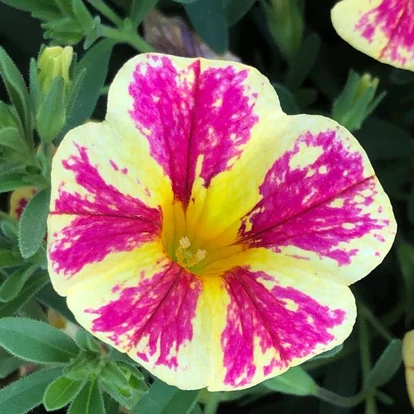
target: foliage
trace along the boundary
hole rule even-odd
[[[393,403],[392,412],[409,412],[401,364],[401,339],[413,322],[414,274],[414,157],[414,74],[378,63],[354,50],[335,35],[329,20],[329,11],[334,2],[329,1],[317,6],[299,1],[286,2],[280,10],[275,5],[277,1],[233,0],[55,0],[0,0],[0,38],[3,46],[0,50],[0,190],[3,196],[0,223],[0,378],[8,380],[0,391],[0,413],[22,414],[42,404],[48,412],[68,406],[69,414],[118,413],[120,406],[140,414],[240,412],[252,413],[271,412],[346,413],[365,404],[366,414],[384,411],[383,407]],[[126,356],[118,353],[80,329],[73,339],[48,323],[47,313],[52,309],[75,323],[64,300],[51,289],[47,269],[45,236],[50,194],[50,173],[53,147],[58,146],[66,132],[92,117],[98,119],[103,117],[102,103],[113,75],[130,56],[153,49],[142,34],[141,23],[153,7],[186,18],[213,51],[223,55],[229,48],[245,62],[256,67],[268,76],[278,93],[282,107],[289,114],[308,112],[330,116],[353,131],[370,158],[381,182],[391,199],[400,226],[395,251],[355,289],[359,310],[358,323],[353,334],[343,347],[324,354],[250,389],[226,393],[212,393],[205,390],[183,391],[153,378]],[[39,83],[38,60],[42,42],[49,45],[74,45],[76,53],[69,71],[70,85],[57,75],[46,92]],[[37,193],[26,206],[19,221],[7,214],[8,192],[32,186]],[[12,381],[12,374],[29,363],[36,363],[35,372]],[[16,31],[16,21],[27,27],[24,37]]]

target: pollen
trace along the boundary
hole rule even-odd
[[[178,263],[184,267],[190,268],[201,262],[206,256],[206,250],[199,249],[194,253],[189,249],[191,246],[191,240],[186,236],[179,239],[179,246],[176,251],[176,258]]]

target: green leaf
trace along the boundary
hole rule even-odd
[[[99,389],[98,381],[91,381],[86,384],[74,400],[71,405],[68,411],[68,414],[105,414],[105,411],[103,403],[103,397]]]
[[[18,256],[15,252],[8,250],[2,250],[4,251],[0,251],[0,269],[5,268],[17,266],[23,264],[23,262],[22,258]]]
[[[5,378],[18,369],[21,365],[25,364],[25,362],[15,357],[11,356],[6,356],[8,357],[1,358],[0,361],[0,379],[4,379]]]
[[[185,5],[186,12],[195,30],[206,43],[217,53],[222,54],[226,52],[228,48],[228,27],[223,2],[222,0],[199,0],[196,2]]]
[[[315,395],[318,389],[317,385],[313,379],[305,370],[300,367],[291,368],[283,374],[273,378],[267,380],[262,383],[262,385],[272,390],[284,393],[284,394],[299,395],[303,396],[308,395]]]
[[[227,18],[228,24],[231,26],[235,24],[244,17],[254,4],[258,0],[245,0],[242,2],[239,0],[225,0],[225,10]]]
[[[29,302],[32,297],[43,287],[50,281],[49,277],[47,273],[42,273],[31,278],[29,280],[16,298],[8,302],[0,303],[0,318],[13,315]]]
[[[99,97],[106,78],[111,54],[114,45],[113,41],[105,39],[94,45],[90,48],[75,68],[75,78],[84,72],[83,81],[79,89],[76,100],[69,111],[66,124],[61,132],[60,137],[62,138],[65,133],[71,129],[83,123],[92,115]]]
[[[54,2],[50,2],[50,0],[0,0],[3,3],[10,6],[20,10],[31,12],[37,11],[53,11],[58,10],[54,6]]]
[[[30,98],[25,82],[17,67],[8,55],[4,49],[0,47],[0,74],[3,79],[6,88],[12,102],[16,109],[25,131],[26,137],[29,143],[32,143],[32,130],[33,128],[32,123],[33,117]]]
[[[17,128],[13,127],[5,127],[0,130],[0,146],[2,146],[17,152],[27,153],[27,147],[25,142],[21,140],[20,134]]]
[[[58,378],[54,382],[50,383],[45,392],[43,399],[43,404],[47,411],[51,411],[59,409],[64,407],[70,403],[75,398],[82,388],[84,384],[82,381],[75,381],[63,376]]]
[[[12,354],[26,360],[45,364],[52,363],[67,363],[78,354],[79,349],[74,341],[64,333],[46,323],[25,318],[8,317],[0,320],[0,344]]]
[[[147,14],[151,9],[155,7],[159,0],[132,0],[130,8],[130,18],[134,26],[135,27],[139,27],[138,26],[143,20]]]
[[[200,391],[199,390],[189,391],[181,391],[181,390],[173,396],[163,410],[162,413],[163,414],[177,413],[188,414],[191,412],[198,400],[199,395]]]
[[[122,370],[119,368],[115,362],[108,361],[102,370],[101,375],[102,379],[109,383],[113,384],[120,388],[128,388],[128,379]]]
[[[75,341],[81,349],[94,352],[95,353],[101,353],[101,349],[93,336],[88,332],[84,330],[80,329],[76,333]]]
[[[311,34],[305,39],[289,65],[285,80],[285,84],[290,90],[295,91],[300,88],[300,87],[310,73],[318,57],[320,49],[321,43],[320,37],[316,34]]]
[[[375,388],[380,387],[387,383],[394,375],[400,366],[402,362],[402,342],[398,339],[393,339],[388,345],[380,357],[377,361],[372,369],[368,374],[364,386],[367,388]]]
[[[46,306],[51,308],[62,315],[64,318],[68,319],[71,323],[78,324],[72,313],[67,306],[65,298],[59,296],[50,284],[44,286],[42,290],[37,293],[37,299]]]
[[[38,193],[30,200],[25,208],[19,221],[19,247],[23,258],[28,258],[34,255],[39,249],[42,244],[43,244],[46,233],[46,221],[49,213],[50,193],[50,189],[45,189]]]
[[[33,104],[35,111],[33,112],[37,113],[37,109],[39,108],[41,100],[41,93],[38,76],[38,70],[37,63],[36,59],[32,58],[31,58],[30,62],[29,75],[29,84],[30,94]]]
[[[85,5],[82,0],[72,0],[72,9],[74,14],[81,25],[84,31],[87,32],[93,29],[93,18],[92,16]]]
[[[8,302],[16,298],[16,297],[21,291],[25,284],[28,280],[38,268],[38,264],[34,264],[33,266],[20,268],[10,275],[0,287],[0,301],[4,302]]]
[[[138,403],[132,410],[132,414],[164,414],[163,410],[168,404],[173,397],[175,395],[181,392],[178,388],[168,385],[163,382],[159,380],[155,380],[154,384],[150,387],[149,391]]]
[[[279,98],[281,106],[283,111],[290,115],[299,114],[300,110],[297,104],[295,97],[289,89],[280,84],[275,84],[273,85]]]
[[[66,119],[65,96],[65,80],[61,77],[57,77],[53,79],[52,84],[48,93],[41,104],[37,113],[37,130],[41,139],[46,142],[50,142],[56,137],[63,126]]]
[[[371,161],[388,160],[392,159],[403,158],[414,154],[414,143],[412,138],[408,133],[398,126],[379,118],[371,117],[364,122],[362,129],[354,133],[359,141],[368,154]]]
[[[5,172],[0,174],[0,193],[9,192],[14,190],[18,188],[24,187],[30,185],[26,182],[25,177],[27,177],[25,173],[13,172]]]
[[[56,369],[38,371],[15,382],[5,387],[0,390],[0,412],[10,414],[22,414],[41,404],[43,395],[49,383],[61,374],[61,369],[55,368]]]
[[[309,361],[314,361],[320,359],[322,359],[331,358],[343,350],[343,344],[339,344],[341,345],[338,345],[332,349],[328,351],[322,353],[314,357]]]

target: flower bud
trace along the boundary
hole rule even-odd
[[[73,57],[73,48],[69,46],[63,48],[59,46],[53,47],[46,47],[42,52],[38,60],[39,76],[39,81],[42,92],[46,94],[49,90],[54,79],[59,76],[63,78],[66,88],[70,85],[69,71]]]

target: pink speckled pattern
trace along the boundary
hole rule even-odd
[[[383,0],[380,5],[364,14],[354,28],[360,32],[367,40],[371,42],[376,30],[380,30],[388,40],[386,45],[380,53],[380,58],[387,58],[405,64],[407,59],[414,59],[414,2],[411,0]],[[401,55],[400,49],[405,49],[410,51],[411,55],[405,56]]]
[[[379,184],[365,153],[351,134],[332,120],[319,116],[288,116],[280,110],[278,98],[268,80],[252,68],[236,63],[180,58],[155,54],[142,54],[127,62],[117,75],[109,91],[107,117],[103,123],[89,123],[72,130],[63,141],[53,160],[51,210],[48,222],[48,247],[49,271],[54,288],[67,299],[69,307],[80,324],[103,341],[128,355],[161,380],[183,389],[235,390],[253,386],[343,342],[349,336],[357,313],[349,285],[370,272],[388,252],[395,234],[395,224],[390,203]]]
[[[335,130],[327,130],[315,135],[308,132],[298,137],[293,149],[288,151],[273,164],[260,188],[262,199],[243,220],[239,233],[239,241],[255,247],[269,247],[279,251],[280,246],[294,246],[304,250],[317,252],[320,257],[328,257],[335,260],[340,266],[350,264],[352,256],[358,254],[358,249],[344,250],[340,246],[371,233],[381,240],[381,231],[389,225],[389,221],[370,216],[366,211],[366,207],[374,204],[377,191],[377,184],[373,177],[365,177],[364,173],[365,167],[361,152],[348,150]],[[298,166],[291,168],[290,163],[304,145],[308,148],[322,148],[321,153],[312,164],[302,168]],[[252,224],[246,232],[246,221]],[[341,201],[338,205],[334,203],[339,197]],[[349,223],[349,227],[344,227],[344,223]]]
[[[177,368],[177,363],[176,355],[182,345],[193,339],[192,319],[194,318],[197,304],[202,286],[201,281],[193,275],[174,262],[170,262],[163,271],[154,275],[149,279],[144,279],[142,275],[137,274],[136,287],[119,288],[119,297],[98,309],[90,309],[85,311],[97,316],[93,319],[92,332],[104,332],[115,345],[119,345],[119,338],[126,334],[132,350],[141,342],[143,338],[147,338],[147,346],[141,351],[135,351],[136,356],[145,362],[157,353],[156,365],[164,365],[170,368]]]
[[[274,281],[272,277],[262,272],[252,272],[245,268],[234,268],[225,273],[226,288],[231,298],[227,313],[228,323],[221,337],[224,353],[224,363],[226,370],[225,383],[235,387],[245,386],[250,383],[257,369],[254,360],[255,340],[259,339],[259,346],[262,353],[270,350],[275,355],[263,369],[263,375],[266,376],[273,371],[275,367],[282,369],[288,368],[294,358],[300,358],[312,353],[317,345],[327,345],[334,339],[329,330],[341,324],[344,320],[345,312],[340,309],[330,309],[320,304],[307,295],[291,287],[274,286],[270,291],[261,283],[261,279]],[[298,308],[293,310],[288,309],[286,300],[292,301]]]
[[[197,161],[202,156],[202,163],[199,175],[203,178],[205,186],[209,186],[212,178],[229,167],[229,161],[240,156],[243,145],[248,142],[252,128],[258,121],[258,117],[253,113],[254,101],[250,102],[246,91],[248,87],[243,84],[248,74],[247,70],[237,70],[230,65],[222,68],[213,68],[202,71],[200,60],[196,60],[179,71],[169,58],[156,56],[136,66],[133,80],[128,90],[133,99],[133,108],[130,112],[139,131],[148,138],[152,156],[157,160],[171,180],[176,199],[187,205],[190,197],[193,183],[195,178]],[[163,70],[159,70],[160,59]]]

